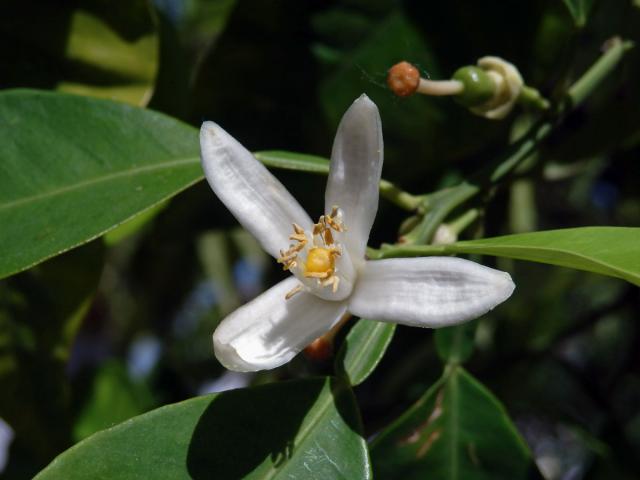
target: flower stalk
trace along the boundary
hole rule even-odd
[[[398,96],[409,96],[417,93],[433,96],[454,96],[457,102],[466,107],[473,113],[489,119],[501,119],[506,117],[517,103],[539,110],[547,110],[551,104],[535,89],[525,85],[520,74],[515,66],[498,57],[487,56],[478,60],[477,66],[465,66],[456,71],[451,80],[434,80],[422,78],[417,68],[406,61],[400,62],[389,69],[387,80],[389,88]]]

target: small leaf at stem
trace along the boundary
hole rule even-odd
[[[365,319],[361,319],[352,327],[340,349],[336,358],[335,368],[339,375],[344,377],[354,386],[364,382],[377,366],[381,360],[394,334],[396,325],[392,323],[378,322]]]

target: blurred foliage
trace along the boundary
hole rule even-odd
[[[385,138],[385,178],[418,195],[455,184],[496,157],[528,120],[519,114],[495,123],[473,116],[448,98],[395,98],[385,87],[386,70],[396,61],[409,60],[432,78],[444,78],[483,55],[498,54],[518,66],[527,82],[554,100],[595,60],[604,42],[616,34],[640,44],[640,7],[632,0],[453,1],[436,5],[418,0],[254,1],[243,0],[65,1],[8,0],[0,8],[0,88],[33,87],[110,98],[148,106],[196,126],[212,118],[252,150],[289,150],[328,157],[338,120],[352,100],[364,91],[380,106]],[[3,478],[29,478],[78,439],[156,406],[223,389],[332,372],[331,362],[314,363],[301,356],[276,371],[244,375],[225,372],[212,355],[210,334],[224,315],[282,277],[281,273],[202,182],[110,234],[105,246],[100,239],[0,282],[0,417],[16,432]],[[454,378],[480,399],[462,413],[485,401],[497,417],[509,412],[545,479],[635,479],[640,475],[640,296],[637,288],[621,280],[552,266],[486,257],[482,262],[511,272],[518,287],[511,301],[462,329],[431,331],[398,327],[382,358],[369,359],[377,366],[355,390],[366,437],[384,431],[410,408],[432,407],[444,382]],[[640,226],[640,51],[636,47],[605,83],[552,134],[518,181],[500,188],[464,237],[469,239],[536,230],[595,225]],[[323,207],[324,177],[288,171],[274,172],[314,217]],[[383,200],[370,243],[396,242],[402,215]],[[456,367],[443,378],[440,358]],[[474,424],[482,418],[462,417],[484,432],[494,427]],[[336,337],[336,352],[348,334],[344,331]],[[387,454],[390,466],[402,458]]]
[[[9,0],[1,6],[4,21],[0,22],[0,56],[7,69],[0,79],[0,88],[17,87],[52,88],[63,91],[118,100],[138,105],[146,105],[153,91],[158,62],[158,34],[154,25],[153,12],[145,0],[69,0],[53,3],[43,0],[25,2],[18,0]]]

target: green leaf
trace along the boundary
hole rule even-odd
[[[582,27],[586,25],[588,15],[594,3],[594,0],[563,0],[565,5],[574,19],[574,23],[579,27]]]
[[[436,384],[431,387],[421,399],[375,439],[371,447],[372,462],[376,478],[410,480],[428,478],[432,480],[512,480],[540,478],[527,447],[510,420],[504,408],[492,394],[461,367],[452,365]]]
[[[543,231],[466,241],[440,246],[385,246],[379,251],[372,250],[368,252],[371,258],[410,257],[417,256],[451,254],[477,254],[511,258],[568,267],[620,278],[640,286],[640,228],[628,227],[582,227],[577,228]]]
[[[171,479],[190,478],[252,479],[305,478],[340,479],[365,479],[370,477],[366,445],[360,434],[359,418],[352,394],[346,386],[330,378],[318,378],[273,384],[200,397],[163,407],[91,436],[58,457],[35,478],[42,480],[65,478],[69,480],[91,478],[128,479],[137,478]]]
[[[0,236],[0,278],[17,272],[54,255],[95,238],[139,213],[174,195],[202,178],[197,130],[161,114],[117,103],[83,97],[26,90],[15,90],[0,93],[0,142],[3,146],[0,163],[0,222],[2,229]]]
[[[483,254],[545,263],[594,272],[624,279],[636,285],[640,285],[640,228],[620,227],[585,227],[579,228],[544,231],[459,242],[446,247],[447,252],[456,253]]]
[[[395,323],[379,322],[365,319],[361,319],[351,329],[345,339],[336,357],[335,370],[352,385],[357,385],[363,382],[373,371],[381,360],[393,337],[395,330]]]
[[[134,382],[128,375],[125,365],[119,360],[110,360],[99,367],[91,381],[87,395],[83,402],[73,427],[73,436],[76,441],[83,439],[98,431],[112,426],[149,410],[153,405],[153,396],[144,384]]]
[[[137,105],[145,105],[152,93],[158,65],[158,39],[148,2],[144,0],[115,0],[108,2],[97,0],[58,3],[40,2],[36,8],[32,4],[18,0],[9,0],[2,13],[13,20],[0,25],[0,54],[13,66],[0,82],[5,86],[55,88],[62,91],[123,101]]]

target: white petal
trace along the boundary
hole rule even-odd
[[[459,323],[478,317],[509,298],[515,287],[508,273],[492,269],[467,260],[451,257],[425,257],[406,259],[390,259],[367,262],[358,279],[354,293],[350,300],[349,309],[353,314],[374,320],[389,321],[408,325],[426,327],[440,327]]]
[[[285,295],[300,283],[295,277],[290,277],[276,285],[226,317],[217,328],[213,335],[215,355],[226,368],[237,371],[254,371],[274,368],[286,363],[315,339],[330,330],[346,311],[346,303],[326,301],[306,292],[301,292],[286,301]]]
[[[290,242],[288,238],[292,231],[292,223],[296,223],[306,229],[310,228],[311,221],[306,212],[278,180],[245,148],[219,126],[212,122],[205,122],[202,126],[200,136],[202,165],[207,179],[214,192],[242,225],[246,229],[253,234],[267,252],[277,258],[281,249],[286,250]]]
[[[333,145],[330,170],[325,197],[325,209],[328,214],[335,205],[342,209],[347,232],[345,243],[355,261],[363,259],[370,231],[378,208],[379,184],[383,160],[383,143],[380,117],[376,106],[365,94],[355,101],[342,118]]]

